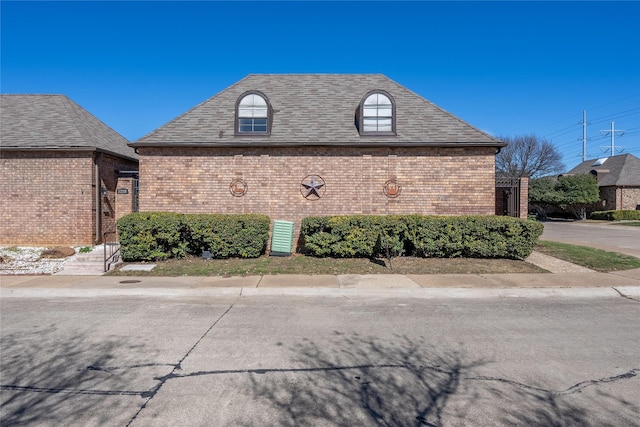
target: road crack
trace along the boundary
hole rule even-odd
[[[564,390],[556,391],[532,386],[503,378],[482,376],[476,377],[467,377],[466,380],[481,381],[489,381],[498,382],[515,386],[515,387],[557,396],[568,395],[577,393],[590,386],[620,381],[630,379],[636,377],[640,372],[640,368],[634,368],[627,372],[616,376],[602,378],[594,380],[589,380],[580,382]]]
[[[621,292],[621,291],[614,287],[611,288],[616,291],[620,296],[626,299],[628,299],[636,302],[640,302],[640,300],[637,299],[629,296]]]
[[[141,412],[145,409],[148,404],[156,395],[168,380],[180,376],[175,373],[183,368],[181,366],[184,361],[195,349],[199,344],[233,307],[235,305],[231,304],[209,327],[194,344],[173,367],[172,371],[168,374],[164,376],[155,378],[159,382],[156,386],[150,390],[141,394],[142,396],[147,398],[147,399],[126,425],[128,427],[135,421]]]

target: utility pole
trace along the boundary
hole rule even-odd
[[[611,135],[611,146],[610,148],[611,156],[615,156],[615,136],[618,132],[620,136],[624,135],[625,130],[615,130],[614,123],[612,120],[611,125],[611,129],[609,130],[601,130],[600,132],[605,136],[609,134]]]
[[[583,110],[583,143],[582,162],[586,161],[586,154],[587,148],[586,150],[587,136],[587,125],[586,114],[586,110]]]

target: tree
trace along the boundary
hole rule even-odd
[[[582,219],[586,218],[586,211],[590,206],[599,201],[599,192],[596,180],[592,175],[577,175],[573,176],[562,176],[557,179],[548,177],[540,178],[531,180],[529,187],[529,204],[534,209],[540,218],[546,218],[548,210],[552,207],[556,207],[570,212],[578,219]]]
[[[559,205],[562,209],[571,211],[578,219],[586,219],[586,208],[599,201],[599,191],[596,178],[592,175],[588,174],[581,174],[583,175],[567,176],[560,177],[556,185],[555,189],[563,195]]]
[[[538,138],[535,134],[510,137],[497,137],[508,144],[496,155],[496,172],[513,177],[529,177],[534,178],[549,175],[556,175],[563,172],[565,167],[561,160],[561,156],[554,145],[548,140]]]
[[[529,182],[528,192],[529,198],[529,205],[531,209],[535,210],[537,217],[541,219],[546,219],[549,210],[554,207],[557,206],[561,199],[561,194],[554,188],[557,182],[557,178],[547,177],[534,179]]]

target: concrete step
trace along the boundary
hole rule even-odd
[[[62,270],[55,274],[62,275],[100,275],[104,274],[104,248],[103,244],[98,246],[94,247],[92,251],[87,253],[79,253],[73,256],[69,261],[65,262]],[[111,264],[110,268],[112,268],[120,262],[120,261]]]

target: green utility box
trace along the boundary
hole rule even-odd
[[[286,256],[290,255],[292,251],[292,247],[294,228],[294,222],[281,220],[274,220],[270,255],[275,256]]]

